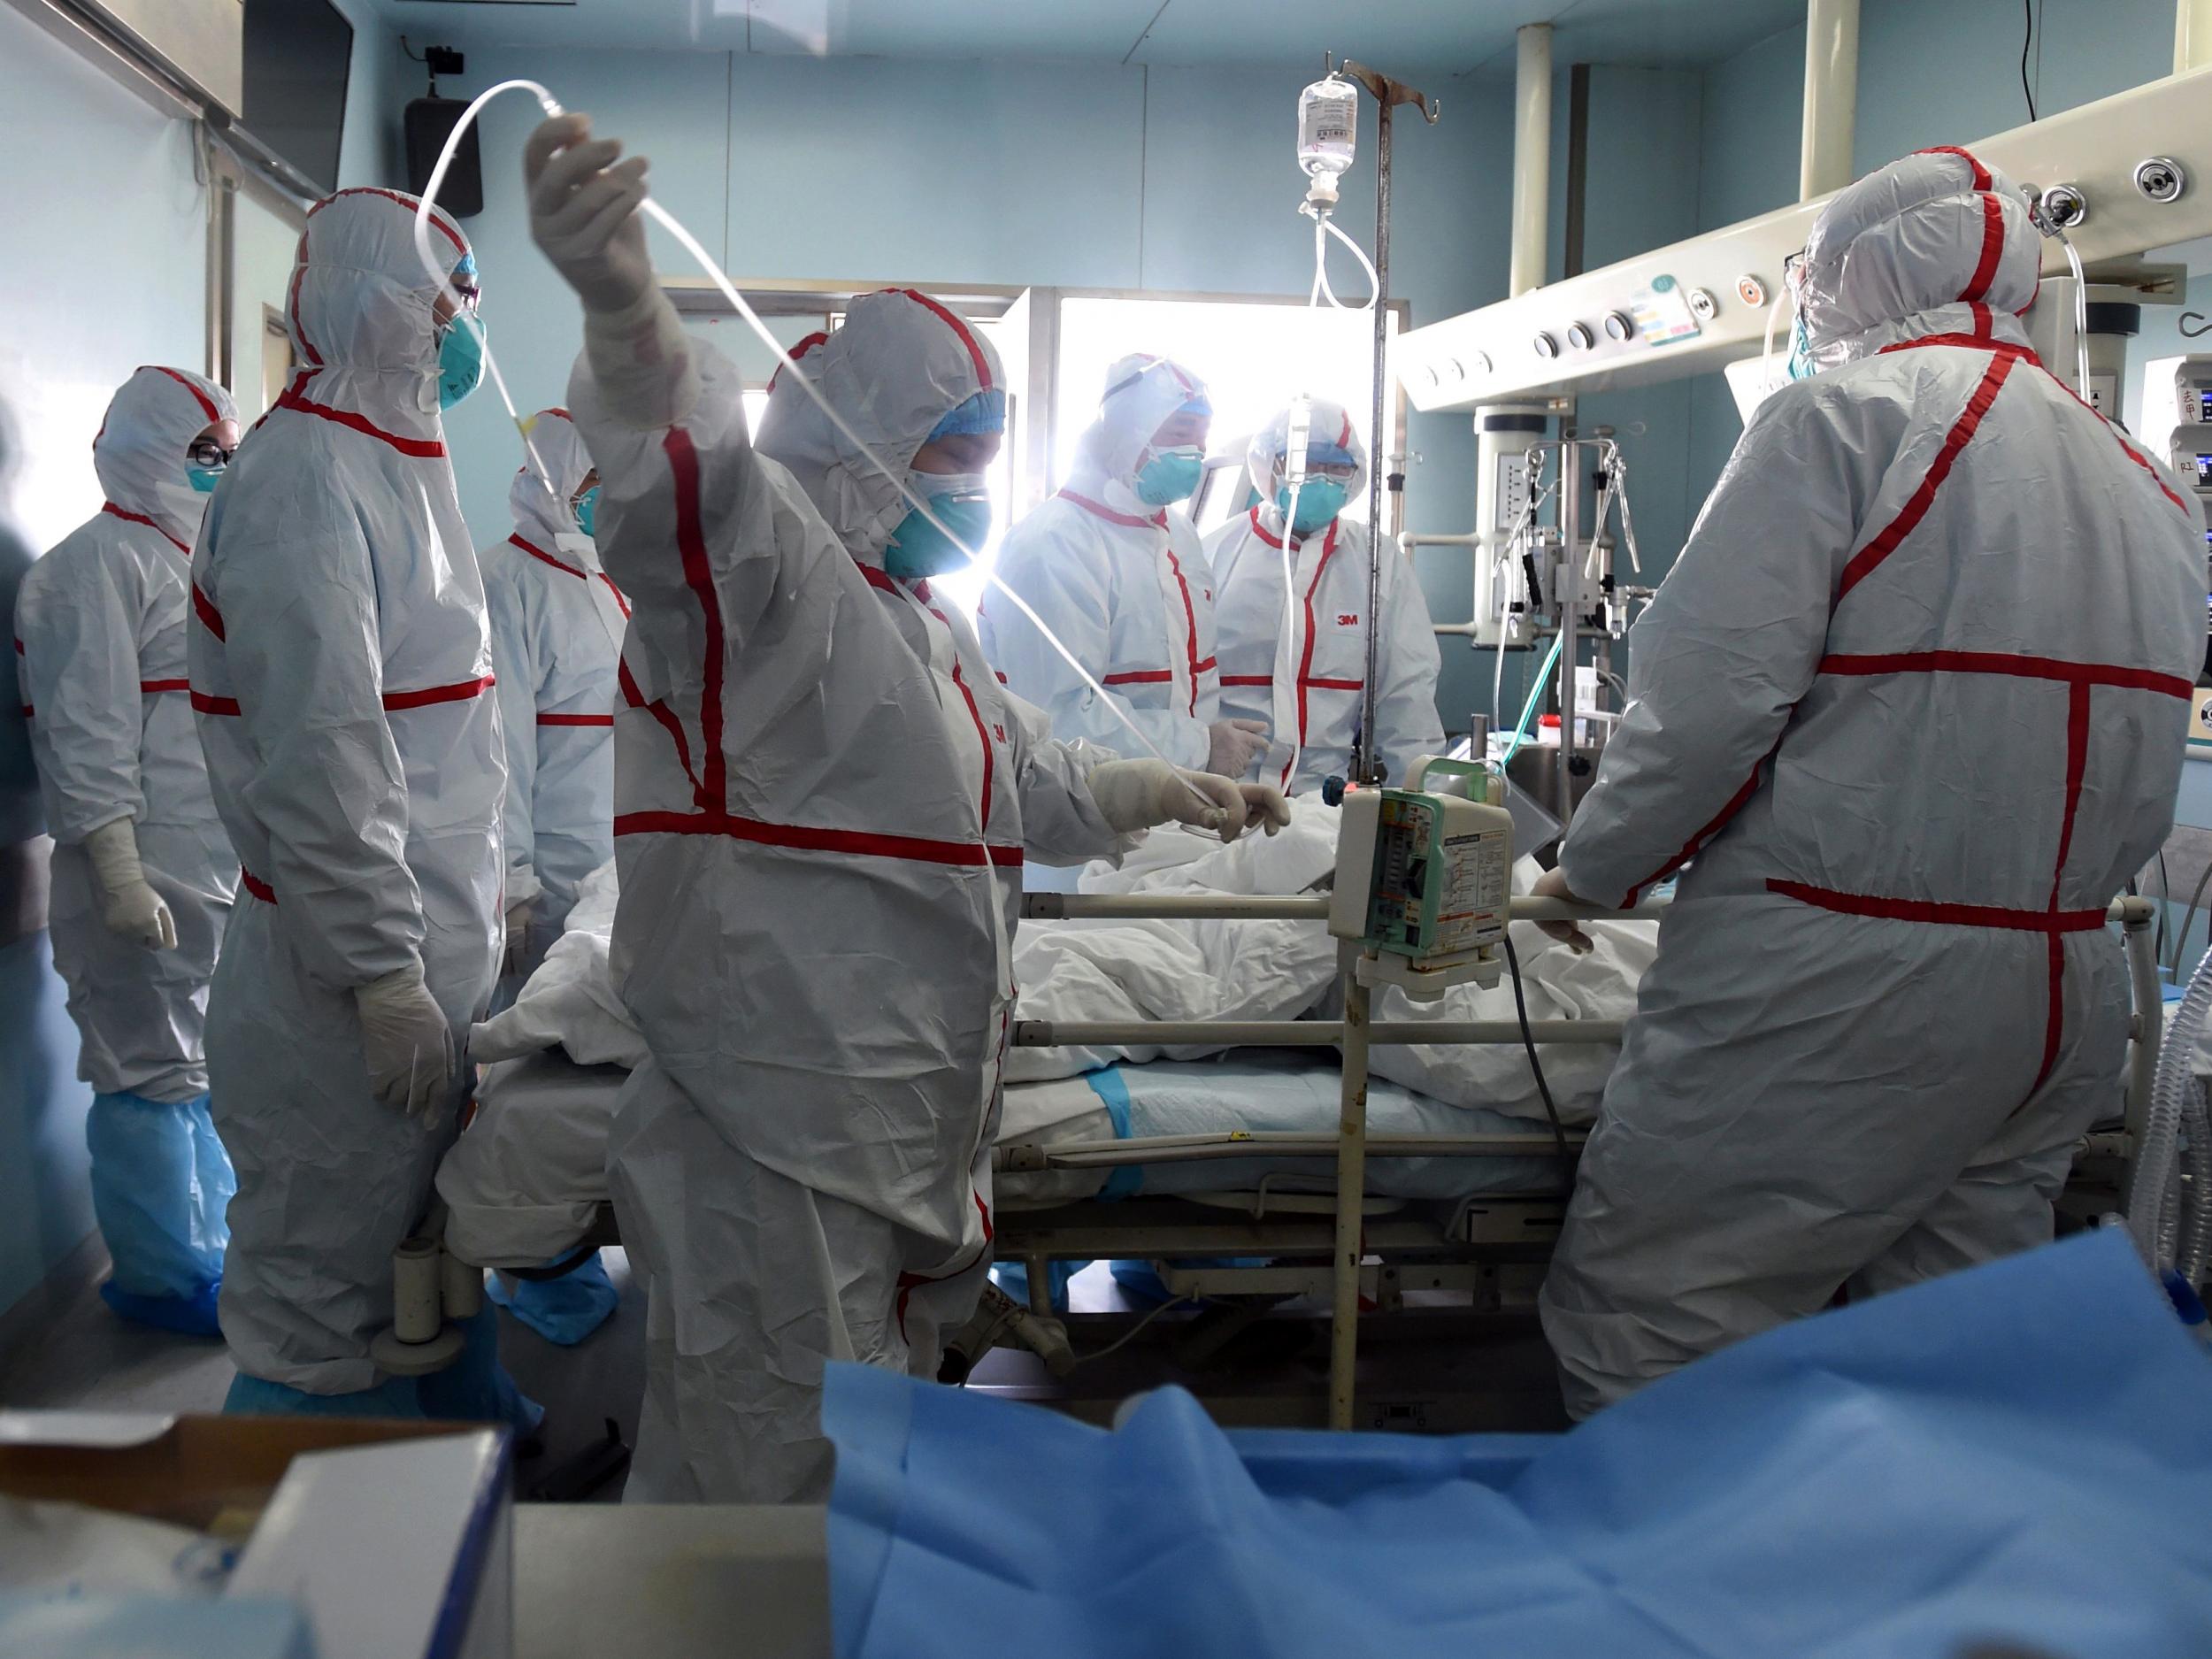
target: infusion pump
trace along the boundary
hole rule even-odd
[[[1338,861],[1329,923],[1333,936],[1363,945],[1372,955],[1359,969],[1366,983],[1396,985],[1417,1000],[1434,1000],[1453,984],[1497,984],[1511,892],[1513,835],[1504,780],[1485,764],[1432,757],[1417,762],[1404,787],[1353,788],[1341,796]]]

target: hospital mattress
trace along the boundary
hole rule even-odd
[[[491,1266],[533,1267],[571,1251],[590,1229],[607,1191],[603,1164],[607,1135],[626,1071],[613,1065],[580,1066],[552,1050],[488,1066],[479,1087],[479,1109],[438,1175],[439,1192],[449,1209],[447,1241],[463,1257]],[[1339,1118],[1340,1070],[1308,1053],[1242,1050],[1231,1060],[1116,1065],[1079,1077],[1008,1087],[998,1143],[1049,1148],[1078,1142],[1250,1131],[1333,1133]],[[1087,1198],[1256,1191],[1333,1192],[1333,1160],[1234,1158],[1088,1170],[1002,1172],[995,1182],[998,1202],[1008,1209],[1054,1205]],[[1371,1195],[1448,1202],[1476,1194],[1540,1194],[1556,1190],[1559,1167],[1550,1156],[1371,1159],[1365,1186]],[[1501,1113],[1452,1106],[1380,1079],[1371,1081],[1368,1111],[1371,1134],[1527,1135],[1539,1125]]]

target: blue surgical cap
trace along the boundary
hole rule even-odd
[[[929,434],[929,441],[957,434],[1002,433],[1005,427],[1006,399],[1003,390],[992,388],[975,394],[950,411]]]

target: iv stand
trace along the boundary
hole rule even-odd
[[[1389,218],[1390,214],[1392,119],[1394,105],[1410,104],[1432,126],[1439,119],[1441,105],[1414,88],[1348,58],[1335,71],[1362,86],[1378,104],[1377,180],[1377,224],[1372,257],[1377,275],[1373,312],[1373,388],[1371,430],[1375,449],[1369,487],[1369,582],[1361,715],[1352,760],[1353,782],[1369,787],[1381,781],[1381,765],[1372,743],[1376,720],[1379,630],[1381,611],[1382,505],[1386,471],[1392,457],[1387,452],[1388,428],[1386,425]]]

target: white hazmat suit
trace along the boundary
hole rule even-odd
[[[1841,191],[1821,212],[1807,250],[1801,303],[1817,377],[1781,388],[1757,411],[1654,604],[1632,634],[1630,703],[1564,845],[1561,870],[1577,895],[1620,904],[1688,864],[1588,1148],[1540,1308],[1578,1416],[1705,1352],[1826,1304],[1843,1284],[1877,1292],[2047,1240],[2074,1138],[2116,1102],[2127,1016],[2123,960],[2104,909],[2170,827],[2193,680],[2204,658],[2204,529],[2196,508],[2128,438],[2088,409],[2036,361],[2016,315],[2034,300],[2040,244],[2019,191],[1962,150],[1913,155]]]
[[[412,197],[364,188],[330,196],[310,214],[288,294],[288,318],[301,373],[241,450],[211,508],[194,565],[191,692],[221,814],[244,868],[244,888],[212,983],[208,1041],[217,1121],[239,1171],[221,1321],[241,1376],[322,1396],[371,1389],[370,1336],[392,1320],[392,1252],[421,1216],[465,1090],[465,1071],[434,1052],[440,1036],[457,1047],[487,1005],[500,949],[502,754],[482,586],[442,437],[433,284],[411,245]],[[458,261],[467,244],[445,215],[434,214],[434,243]]]
[[[831,1356],[934,1372],[938,1332],[971,1310],[990,1257],[989,1128],[1012,997],[1008,952],[1025,850],[1064,863],[1113,852],[1118,843],[1085,785],[1101,754],[1050,741],[1041,718],[995,684],[966,626],[880,569],[881,547],[907,507],[834,434],[795,383],[777,387],[757,450],[747,442],[738,373],[710,349],[697,347],[697,401],[676,425],[641,433],[607,413],[587,358],[570,402],[602,466],[601,534],[610,568],[631,596],[615,826],[622,890],[611,969],[653,1056],[631,1079],[611,1136],[609,1175],[626,1239],[649,1282],[648,1389],[628,1495],[646,1500],[788,1501],[826,1494],[831,1458],[817,1422],[821,1366]],[[939,419],[999,375],[988,345],[933,301],[895,291],[856,301],[841,329],[800,364],[891,466],[903,468]]]
[[[582,879],[612,856],[613,722],[621,640],[627,618],[626,601],[600,565],[593,539],[579,529],[570,503],[594,465],[567,410],[540,411],[532,429],[532,443],[551,476],[552,492],[526,463],[517,473],[509,499],[516,529],[505,541],[480,553],[491,629],[508,773],[503,818],[510,902],[535,885],[517,972],[526,974],[558,935]]]
[[[1150,506],[1136,494],[1136,476],[1153,455],[1152,439],[1161,425],[1205,392],[1197,378],[1164,357],[1125,357],[1110,370],[1099,418],[1085,434],[1070,484],[1007,532],[998,553],[995,573],[1032,608],[1169,762],[1191,768],[1209,765],[1220,710],[1212,587],[1197,534],[1179,508]],[[1024,614],[1002,595],[987,595],[978,613],[985,655],[1014,693],[1045,710],[1057,736],[1132,749],[1130,733]]]
[[[114,396],[92,448],[104,506],[29,569],[17,595],[15,638],[22,698],[53,837],[50,923],[54,956],[81,1040],[79,1075],[96,1091],[88,1126],[96,1210],[115,1269],[107,1294],[119,1310],[212,1334],[232,1173],[210,1118],[204,1039],[210,979],[238,881],[238,865],[215,808],[188,696],[186,648],[191,546],[208,498],[187,482],[187,446],[207,427],[236,417],[224,388],[183,370],[140,367]],[[174,932],[168,948],[119,932],[92,843],[120,833]],[[156,1302],[180,1317],[161,1319]]]
[[[1368,526],[1338,517],[1313,534],[1291,537],[1289,626],[1286,626],[1283,517],[1276,500],[1288,435],[1287,410],[1254,436],[1248,459],[1248,476],[1260,501],[1206,538],[1205,549],[1213,577],[1223,715],[1263,722],[1271,736],[1269,749],[1255,764],[1256,774],[1295,795],[1316,788],[1331,774],[1348,776],[1362,711],[1368,634],[1378,626],[1377,748],[1389,782],[1403,783],[1417,757],[1442,753],[1443,736],[1435,699],[1440,658],[1424,595],[1413,571],[1393,549],[1383,552],[1380,620],[1370,615]],[[1347,408],[1330,400],[1313,399],[1310,444],[1349,455],[1356,468],[1344,488],[1348,500],[1363,498],[1369,461]]]

